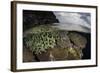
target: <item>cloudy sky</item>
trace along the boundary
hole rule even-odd
[[[58,26],[57,27],[61,29],[72,30],[79,31],[86,32],[90,33],[91,27],[91,17],[90,13],[84,13],[70,12],[55,12],[57,11],[53,12],[56,16],[57,20],[58,19],[60,23],[57,23]],[[55,22],[55,24],[56,24],[56,23]]]

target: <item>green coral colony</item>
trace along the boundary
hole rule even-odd
[[[86,42],[87,42],[85,38],[76,33],[72,32],[73,33],[68,33],[68,31],[62,30],[60,30],[56,28],[52,27],[48,25],[49,26],[41,25],[40,26],[34,27],[26,32],[25,33],[24,40],[26,44],[27,48],[28,46],[32,52],[36,54],[40,54],[44,52],[47,52],[49,48],[50,49],[54,49],[54,51],[56,52],[52,52],[53,56],[54,56],[54,58],[57,53],[57,51],[55,51],[56,49],[54,48],[59,48],[61,49],[59,50],[64,49],[64,52],[62,53],[66,53],[65,56],[66,54],[66,59],[71,59],[69,58],[76,59],[81,59],[82,57],[82,48],[84,48],[86,44]]]
[[[46,51],[48,48],[54,48],[54,46],[56,45],[56,37],[57,37],[57,33],[56,30],[48,26],[38,26],[38,27],[35,27],[27,32],[30,32],[25,40],[28,47],[30,47],[33,52],[35,52],[35,54],[41,54],[42,52],[46,52]],[[31,32],[30,31],[31,31]]]

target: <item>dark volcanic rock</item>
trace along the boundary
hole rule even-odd
[[[40,25],[43,24],[41,25],[46,24],[44,25],[48,24],[60,22],[56,19],[56,16],[52,13],[54,12],[48,11],[35,11],[27,10],[23,10],[23,18],[24,30],[31,28],[34,26]]]

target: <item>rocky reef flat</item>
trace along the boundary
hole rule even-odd
[[[30,29],[24,33],[24,42],[23,40],[24,45],[22,46],[26,46],[23,49],[23,62],[29,62],[46,61],[51,61],[68,60],[75,60],[90,59],[90,34],[88,33],[73,31],[60,30],[56,28],[56,29],[53,28],[49,26],[45,26],[43,25],[41,26],[35,27],[31,29]],[[31,35],[31,39],[30,37]]]

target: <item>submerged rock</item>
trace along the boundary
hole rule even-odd
[[[81,48],[84,48],[87,42],[86,38],[77,33],[73,32],[72,32],[68,34],[69,37],[72,42],[77,46]]]
[[[32,51],[31,51],[28,49],[24,47],[23,52],[23,62],[35,62],[35,60],[36,62],[35,55],[33,55]]]

